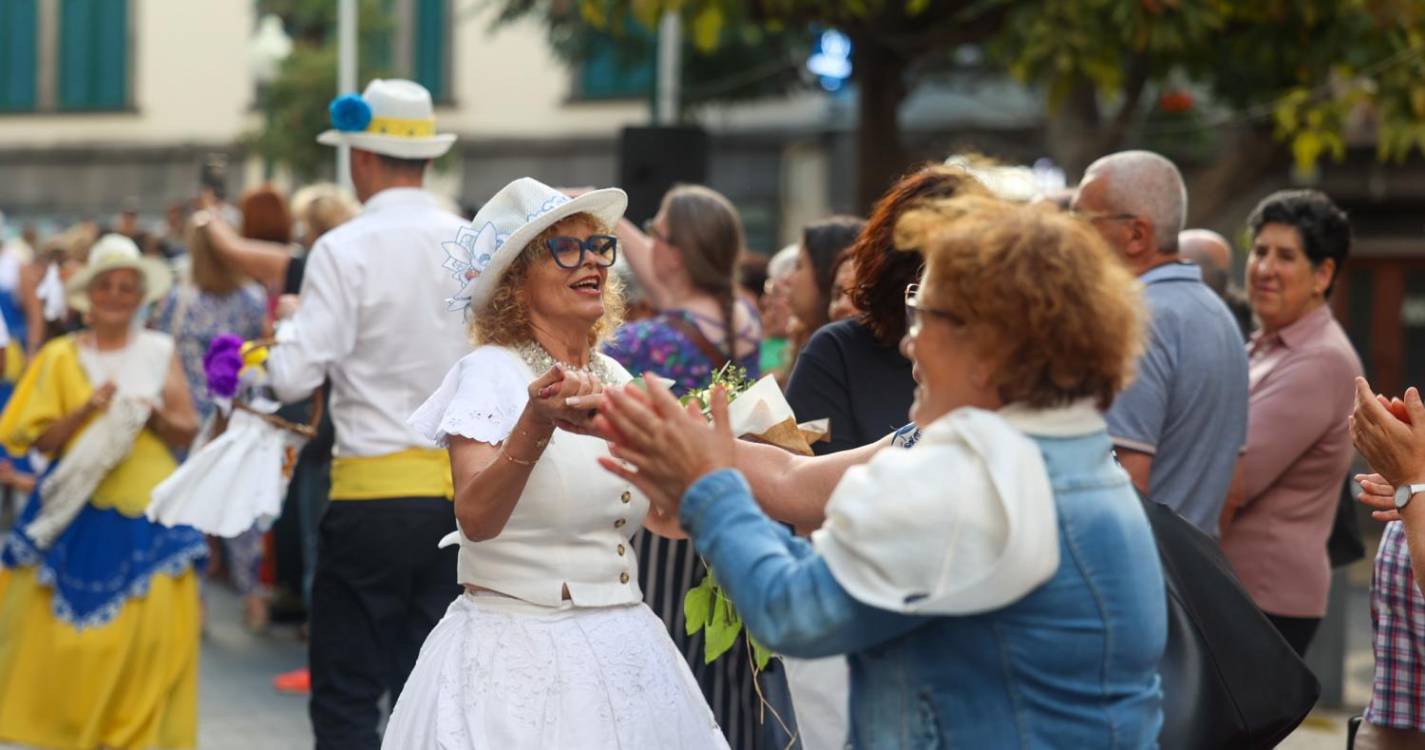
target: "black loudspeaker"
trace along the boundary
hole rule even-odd
[[[663,195],[677,183],[706,183],[709,157],[709,136],[703,129],[695,126],[675,127],[627,127],[622,132],[620,140],[620,161],[619,186],[630,195],[626,216],[637,225],[656,215]]]

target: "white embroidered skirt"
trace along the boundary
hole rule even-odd
[[[675,648],[662,623],[644,604],[599,608],[551,609],[496,595],[464,594],[455,600],[425,642],[387,726],[382,750],[450,750],[522,748],[724,749],[728,746],[684,659]]]

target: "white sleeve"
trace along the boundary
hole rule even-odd
[[[494,445],[503,442],[513,430],[528,400],[529,379],[523,367],[507,352],[497,347],[480,347],[459,361],[446,376],[438,389],[413,413],[408,422],[416,431],[439,445],[446,445],[448,436],[455,435]]]
[[[868,464],[848,470],[827,504],[825,523],[812,539],[837,581],[857,600],[875,607],[909,614],[964,615],[1000,609],[1018,600],[1053,576],[1059,565],[1057,518],[1051,486],[1037,444],[990,413],[959,413],[937,424],[916,447],[884,449]]]
[[[345,357],[354,350],[359,319],[359,300],[351,277],[358,269],[339,267],[330,247],[319,241],[308,259],[296,314],[283,328],[280,345],[273,347],[267,366],[271,386],[279,399],[286,402],[297,401],[310,395],[325,380],[329,366]]]
[[[7,324],[2,314],[0,316],[0,350],[2,350],[10,344],[10,333]]]

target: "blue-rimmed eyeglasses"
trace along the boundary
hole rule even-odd
[[[923,322],[921,315],[925,314],[940,317],[957,325],[963,325],[964,321],[949,311],[926,307],[920,304],[918,298],[920,287],[919,283],[912,283],[905,288],[905,301],[907,328],[908,334],[913,337],[918,336]]]
[[[585,241],[571,236],[555,236],[546,240],[546,245],[555,262],[560,268],[575,269],[584,265],[586,253],[592,256],[594,264],[601,267],[612,267],[617,259],[617,238],[609,235],[591,235]]]

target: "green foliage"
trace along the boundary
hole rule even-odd
[[[680,403],[685,406],[691,402],[697,402],[702,410],[706,413],[710,407],[712,390],[721,386],[727,393],[729,403],[754,385],[755,381],[749,378],[745,368],[739,367],[730,361],[712,374],[709,385],[705,388],[688,390],[680,399]]]
[[[485,0],[500,6],[508,18],[552,13],[575,4],[582,23],[608,29],[627,16],[651,26],[665,9],[678,11],[691,21],[689,34],[700,51],[722,50],[746,28],[804,29],[810,24],[841,27],[862,43],[869,41],[895,51],[906,69],[945,59],[945,52],[963,42],[984,45],[995,61],[1027,84],[1042,88],[1053,111],[1083,82],[1091,83],[1104,103],[1138,104],[1137,94],[1172,81],[1188,81],[1226,109],[1218,118],[1179,118],[1199,122],[1204,132],[1232,122],[1273,128],[1304,170],[1324,156],[1341,157],[1350,123],[1363,119],[1373,122],[1380,158],[1397,160],[1425,145],[1425,4],[1415,0],[964,0]]]
[[[481,0],[484,5],[496,7],[496,25],[532,16],[545,23],[550,44],[560,58],[577,67],[595,51],[613,48],[618,65],[626,71],[654,64],[656,53],[656,29],[665,7],[683,11],[685,44],[682,53],[682,105],[687,109],[715,101],[734,101],[787,93],[803,85],[801,64],[809,53],[810,35],[788,33],[777,24],[762,22],[752,16],[748,3],[723,0],[692,2],[665,2],[661,0]]]
[[[263,93],[266,100],[260,103],[270,118],[270,127],[260,127],[244,136],[244,143],[271,162],[287,165],[299,179],[309,179],[326,172],[334,162],[333,149],[316,143],[316,136],[329,127],[328,104],[337,93],[336,3],[329,0],[259,0],[259,14],[275,13],[283,19],[286,31],[293,39],[292,54],[282,63],[278,76]],[[389,35],[393,24],[383,0],[361,0],[359,7],[358,44],[363,51],[389,49]],[[358,83],[391,73],[377,55],[358,55]]]
[[[710,567],[703,580],[685,596],[684,609],[687,635],[691,636],[700,631],[704,632],[705,654],[705,663],[711,663],[731,649],[735,645],[738,635],[743,632],[743,623],[734,606],[718,584],[713,571]],[[758,671],[764,669],[773,654],[748,633],[746,638]]]

